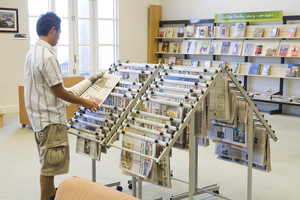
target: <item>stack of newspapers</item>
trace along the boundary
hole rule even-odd
[[[270,148],[269,137],[264,127],[255,123],[259,120],[254,120],[255,124],[249,124],[248,119],[248,103],[244,99],[237,95],[237,91],[231,88],[228,83],[226,75],[224,75],[217,81],[215,89],[210,92],[209,99],[209,105],[215,105],[209,107],[208,114],[211,119],[211,128],[208,132],[208,138],[213,140],[215,143],[215,154],[217,154],[219,159],[246,165],[248,161],[248,154],[247,150],[248,140],[248,126],[254,126],[253,165],[253,167],[260,170],[267,171],[271,171],[270,158]]]

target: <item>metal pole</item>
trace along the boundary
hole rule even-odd
[[[142,199],[142,180],[139,176],[138,181],[138,198],[141,199]]]
[[[247,200],[252,200],[252,162],[253,144],[253,134],[254,130],[253,117],[253,108],[250,104],[248,111],[248,175],[247,192]]]
[[[95,182],[96,182],[96,160],[94,159],[92,159],[92,181]]]
[[[190,121],[189,128],[190,128],[189,135],[189,200],[193,200],[194,199],[195,183],[195,151],[195,141],[194,131],[195,121],[195,117],[192,117]]]
[[[132,176],[132,196],[136,197],[136,181],[137,183],[136,177]]]

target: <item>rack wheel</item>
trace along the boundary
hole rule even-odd
[[[216,191],[212,191],[214,192],[212,193],[219,194],[219,190],[214,190]]]
[[[132,189],[132,183],[129,183],[128,186],[129,189]]]
[[[116,190],[121,191],[123,190],[122,186],[118,185],[116,188]]]

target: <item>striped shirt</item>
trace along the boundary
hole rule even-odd
[[[61,69],[56,57],[56,49],[46,42],[42,40],[38,39],[36,43],[29,51],[26,56],[25,64],[24,83],[24,87],[25,105],[28,116],[33,129],[36,132],[43,130],[47,126],[51,124],[67,124],[66,113],[66,106],[63,100],[56,97],[51,89],[51,87],[58,84],[63,82],[61,74]]]

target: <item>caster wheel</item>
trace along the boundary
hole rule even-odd
[[[132,184],[128,184],[128,188],[131,189],[132,189]]]
[[[118,185],[116,188],[116,190],[121,191],[123,190],[122,186]]]
[[[219,190],[214,190],[216,191],[212,191],[214,192],[212,193],[219,194]]]

